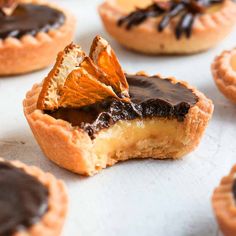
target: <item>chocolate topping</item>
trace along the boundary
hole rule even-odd
[[[0,236],[11,236],[17,232],[25,229],[38,222],[47,210],[48,206],[48,192],[46,188],[34,177],[25,173],[21,168],[17,168],[10,164],[5,162],[0,162],[0,228]]]
[[[168,79],[161,79],[157,76],[149,77],[138,75],[126,75],[129,86],[129,93],[131,98],[131,102],[125,102],[112,99],[99,103],[77,109],[67,108],[60,108],[57,110],[52,112],[48,111],[46,113],[57,119],[62,119],[68,121],[74,126],[78,126],[83,129],[93,138],[95,134],[104,128],[107,128],[120,120],[132,120],[138,118],[143,118],[162,117],[172,119],[176,119],[180,122],[183,121],[190,108],[196,104],[199,98],[189,89],[182,84],[178,83],[174,84]]]
[[[142,23],[146,20],[151,17],[162,17],[162,18],[157,27],[158,31],[161,32],[164,30],[173,18],[178,17],[180,18],[176,26],[175,33],[177,39],[180,39],[184,33],[188,39],[191,36],[192,28],[194,21],[199,15],[204,13],[206,9],[214,4],[218,4],[223,2],[225,0],[171,0],[167,2],[156,2],[147,7],[142,9],[138,8],[127,16],[120,19],[117,24],[120,26],[125,25],[126,29],[129,30],[134,26],[136,26]]]
[[[35,35],[39,32],[47,32],[51,29],[59,28],[65,21],[65,17],[63,13],[57,9],[51,8],[45,5],[27,4],[19,4],[11,16],[6,16],[0,12],[0,39],[4,39],[8,37],[12,37],[19,38],[27,34]]]

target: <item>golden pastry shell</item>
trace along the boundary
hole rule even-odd
[[[176,39],[174,30],[178,19],[173,19],[169,25],[165,28],[163,32],[157,32],[157,25],[161,18],[162,17],[154,18],[150,18],[141,24],[132,28],[131,30],[126,30],[124,26],[120,27],[117,24],[119,19],[127,15],[127,13],[117,4],[116,0],[106,0],[99,8],[99,12],[105,27],[109,33],[123,45],[130,49],[144,53],[151,54],[182,54],[195,53],[206,50],[217,45],[221,41],[231,32],[236,22],[236,3],[230,0],[225,0],[222,4],[221,8],[215,12],[202,14],[195,19],[192,30],[192,34],[190,38],[183,37],[179,40]]]
[[[27,34],[20,38],[21,39],[10,37],[4,39],[0,39],[0,76],[7,75],[21,74],[41,69],[48,66],[55,60],[57,53],[69,43],[72,41],[74,35],[76,22],[75,17],[69,12],[53,4],[43,0],[20,0],[21,3],[27,3],[42,4],[59,10],[63,12],[65,16],[65,20],[64,24],[57,29],[52,29],[47,32],[39,32],[34,36]]]

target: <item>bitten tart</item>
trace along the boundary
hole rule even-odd
[[[38,168],[32,166],[28,166],[18,161],[7,162],[0,158],[0,208],[1,206],[0,215],[0,236],[56,236],[60,235],[67,209],[67,195],[65,189],[64,184],[49,173],[45,173]]]
[[[10,7],[0,3],[1,12],[0,13],[0,76],[7,75],[21,74],[41,69],[50,65],[54,61],[59,50],[63,49],[66,45],[72,41],[75,30],[75,18],[67,11],[54,5],[42,0],[21,0],[17,1],[7,1],[14,5]]]
[[[194,149],[199,143],[213,111],[213,104],[203,94],[184,82],[180,82],[173,78],[163,79],[159,75],[151,76],[141,73],[132,75],[124,73],[110,45],[98,35],[93,42],[89,57],[83,52],[79,46],[72,44],[66,47],[64,51],[59,53],[57,61],[53,69],[41,84],[34,85],[31,91],[27,93],[24,103],[24,113],[36,139],[47,157],[60,166],[77,173],[87,175],[94,175],[102,169],[117,162],[135,158],[156,158],[160,159],[171,158],[175,159],[180,158]]]
[[[220,54],[222,55],[217,56],[214,61],[212,65],[212,72],[214,80],[218,88],[223,94],[223,95],[231,101],[235,103],[236,103],[236,49],[232,49],[232,50],[225,51]]]
[[[218,223],[221,230],[225,236],[232,236],[236,235],[236,164],[232,169],[228,176],[227,176],[222,179],[220,184],[215,190],[212,197],[212,204],[215,215]]]
[[[99,8],[99,12],[107,32],[121,44],[128,48],[142,53],[151,54],[188,54],[203,51],[215,46],[225,38],[232,30],[236,22],[236,3],[230,0],[208,0],[204,1],[192,0],[164,0],[152,1],[148,0],[142,1],[135,0],[131,1],[119,0],[106,0]]]

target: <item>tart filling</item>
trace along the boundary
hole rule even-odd
[[[62,119],[68,121],[74,126],[78,126],[83,129],[92,137],[98,132],[104,128],[107,128],[114,124],[120,120],[133,120],[139,118],[146,118],[159,117],[171,119],[176,119],[180,122],[183,121],[189,109],[197,103],[198,97],[189,89],[182,84],[178,83],[174,84],[168,79],[162,79],[158,76],[148,77],[144,75],[126,75],[127,80],[129,87],[130,102],[112,99],[106,100],[105,101],[76,109],[72,108],[60,108],[54,111],[47,111],[46,113],[57,119]]]
[[[178,40],[185,34],[188,39],[191,36],[193,25],[196,18],[200,15],[207,13],[211,13],[219,10],[221,5],[225,0],[209,0],[205,1],[187,0],[182,0],[178,1],[172,0],[174,1],[158,1],[151,4],[144,8],[138,8],[126,16],[122,18],[117,22],[118,26],[124,26],[127,30],[131,30],[134,27],[143,23],[149,18],[161,18],[156,27],[156,29],[160,32],[164,31],[167,26],[177,17],[177,23],[175,27],[175,35]]]
[[[8,236],[12,235],[16,232],[26,229],[38,222],[44,216],[48,209],[48,192],[47,188],[34,177],[28,174],[20,168],[15,167],[9,163],[4,162],[0,162],[0,226],[0,235],[4,236]]]
[[[124,74],[114,52],[106,41],[100,37],[96,37],[91,47],[89,58],[77,45],[70,44],[64,51],[60,53],[56,64],[44,81],[42,90],[39,96],[37,105],[38,109],[42,110],[47,114],[57,119],[62,119],[70,122],[73,126],[77,126],[87,132],[93,139],[99,131],[112,125],[121,120],[133,120],[137,118],[146,118],[159,117],[183,121],[189,109],[198,102],[198,97],[182,83],[174,83],[169,79],[162,79],[158,76],[149,77],[144,74],[130,75]]]
[[[28,34],[35,36],[38,32],[47,32],[52,29],[56,29],[63,25],[65,21],[65,16],[62,12],[58,10],[45,5],[34,4],[28,3],[20,3],[16,8],[11,15],[5,15],[0,12],[0,39],[4,39],[10,37],[20,38],[25,35]]]

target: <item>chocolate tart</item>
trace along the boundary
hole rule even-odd
[[[232,169],[228,176],[224,177],[221,181],[219,186],[215,189],[212,198],[212,204],[215,215],[220,228],[222,232],[225,236],[232,236],[236,235],[236,164]]]
[[[193,150],[199,143],[213,111],[213,104],[203,94],[184,82],[178,81],[173,78],[163,79],[159,76],[149,76],[143,73],[133,75],[123,74],[113,51],[109,45],[104,39],[97,37],[94,41],[89,58],[83,55],[80,48],[72,44],[59,54],[56,65],[42,83],[34,85],[32,90],[28,92],[24,101],[24,112],[35,137],[46,156],[58,165],[76,173],[87,175],[94,175],[101,170],[118,162],[134,158],[149,158],[164,159],[169,158],[178,159]],[[115,75],[119,75],[120,81],[114,82]],[[89,68],[86,60],[90,61]],[[68,58],[71,63],[69,67]],[[100,63],[105,61],[105,65]]]
[[[212,65],[212,72],[214,80],[218,88],[223,94],[223,95],[231,101],[235,103],[236,103],[236,49],[232,49],[234,50],[225,51],[220,54],[222,55],[217,56],[214,61]]]
[[[49,173],[45,173],[41,170],[33,166],[28,166],[18,161],[7,162],[0,158],[0,204],[1,208],[0,215],[0,236],[37,236],[41,235],[48,236],[56,236],[60,235],[67,209],[67,196],[64,184]]]
[[[75,18],[67,11],[45,1],[39,0],[21,0],[16,8],[10,16],[7,16],[0,12],[0,75],[8,75],[21,74],[41,69],[50,65],[54,61],[59,50],[63,48],[72,41],[75,30]]]
[[[209,0],[205,1],[187,0],[174,1],[176,0],[164,1],[145,1],[141,5],[139,0],[132,1],[133,9],[129,1],[119,0],[106,0],[99,8],[99,12],[104,25],[109,34],[117,40],[121,44],[128,48],[142,53],[151,54],[188,54],[203,51],[215,46],[225,38],[232,30],[236,22],[236,3],[230,0]]]

